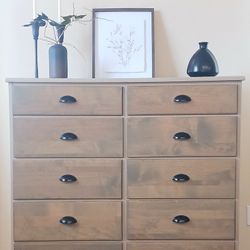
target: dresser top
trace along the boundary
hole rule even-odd
[[[33,78],[8,78],[7,77],[6,82],[13,83],[43,83],[47,84],[62,83],[77,83],[81,84],[98,83],[114,83],[112,84],[121,83],[125,83],[129,84],[138,83],[146,83],[150,84],[155,83],[153,84],[162,83],[178,83],[213,82],[230,82],[243,81],[245,78],[242,76],[221,76],[219,77],[180,77],[169,78],[171,77],[165,78],[119,78],[105,79],[83,78],[37,78],[39,79]]]

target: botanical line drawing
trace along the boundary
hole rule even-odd
[[[125,31],[124,27],[120,24],[116,24],[115,29],[109,33],[110,37],[106,39],[107,43],[106,48],[111,50],[114,55],[115,53],[117,60],[118,64],[119,64],[124,67],[126,67],[130,64],[132,57],[136,56],[137,53],[142,49],[143,49],[143,45],[139,43],[136,41],[135,34],[135,28],[131,27]]]

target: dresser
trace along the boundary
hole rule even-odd
[[[12,174],[13,184],[13,239],[14,250],[165,250],[237,250],[237,190],[239,162],[239,133],[240,93],[242,77],[211,77],[200,78],[106,79],[8,79],[10,89],[13,154]]]

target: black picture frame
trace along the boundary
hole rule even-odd
[[[155,64],[154,19],[154,8],[93,8],[92,29],[92,78],[151,78],[155,77]],[[122,20],[122,16],[127,17],[131,16],[132,20],[136,18],[136,23],[141,24],[136,28],[144,35],[142,36],[137,35],[137,41],[140,39],[141,44],[133,50],[133,59],[131,59],[130,64],[125,67],[124,60],[116,64],[116,59],[121,58],[116,45],[111,48],[108,46],[105,47],[107,57],[102,51],[105,42],[104,37],[111,33],[106,32],[104,27],[114,25],[116,25],[115,29],[117,30],[117,26],[122,27],[123,24],[128,26],[127,21],[129,18]],[[108,67],[118,71],[116,72],[105,71],[104,67]],[[128,33],[132,35],[137,32],[132,32],[126,27]],[[119,17],[119,25],[112,20],[118,20]],[[111,58],[112,54],[114,51],[118,53],[114,53],[114,57]],[[137,65],[135,58],[140,60]],[[114,37],[115,32],[113,32],[111,37]],[[109,48],[111,52],[107,54]],[[135,41],[136,39],[129,39]],[[139,56],[135,55],[136,52]],[[143,27],[143,31],[140,28]],[[126,41],[125,37],[123,41]],[[116,43],[119,40],[115,40]],[[109,16],[114,16],[110,18]]]

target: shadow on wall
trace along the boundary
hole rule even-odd
[[[155,66],[156,70],[155,75],[157,77],[172,77],[177,76],[177,72],[176,67],[169,43],[166,32],[165,25],[162,19],[161,14],[159,11],[155,11],[155,22],[154,26],[155,30]]]

